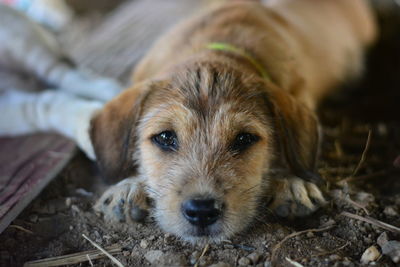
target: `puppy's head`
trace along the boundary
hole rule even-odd
[[[109,103],[101,113],[93,120],[92,139],[99,162],[108,177],[125,177],[131,175],[136,170],[146,178],[148,191],[155,203],[154,216],[162,228],[187,240],[197,241],[210,239],[215,241],[231,236],[244,228],[254,219],[261,196],[269,190],[268,172],[272,159],[279,154],[285,155],[286,161],[295,174],[308,179],[313,168],[317,144],[317,123],[312,113],[283,91],[258,78],[221,65],[202,63],[189,66],[175,72],[170,79],[141,84],[127,91]]]

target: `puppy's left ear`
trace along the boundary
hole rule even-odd
[[[106,104],[104,108],[92,119],[91,124],[90,136],[100,170],[108,182],[117,182],[122,179],[131,176],[135,174],[136,170],[135,162],[133,157],[136,143],[136,129],[137,123],[142,112],[142,108],[150,90],[145,86],[139,84],[129,89],[128,89]]]
[[[319,151],[320,135],[319,123],[314,111],[307,107],[306,104],[295,98],[283,89],[277,87],[277,86],[268,84],[267,97],[266,101],[273,118],[275,126],[275,132],[276,138],[280,146],[281,151],[290,169],[294,175],[307,181],[319,184],[323,183],[322,178],[316,173],[316,163]]]

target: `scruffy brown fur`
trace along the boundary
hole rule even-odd
[[[375,39],[375,23],[365,0],[271,0],[264,4],[258,1],[229,1],[179,25],[160,39],[136,68],[134,75],[134,85],[108,104],[93,120],[91,135],[97,158],[106,176],[110,178],[129,178],[107,190],[95,207],[111,220],[128,221],[139,219],[138,211],[150,208],[146,196],[153,200],[153,215],[164,230],[191,241],[212,240],[216,241],[229,237],[245,228],[254,219],[261,197],[271,197],[270,207],[279,215],[288,217],[308,215],[325,202],[319,187],[322,179],[315,173],[319,142],[319,125],[314,111],[320,100],[340,83],[361,73],[364,49]],[[213,225],[200,228],[189,223],[181,213],[182,202],[198,196],[212,197],[224,205],[222,215]],[[205,47],[211,42],[223,42],[242,49],[263,66],[269,77],[265,79],[248,59],[234,52],[210,50]],[[176,151],[164,151],[154,144],[152,137],[166,130],[175,132],[180,145]],[[232,151],[232,145],[238,133],[251,133],[259,139],[242,152]],[[278,169],[280,174],[271,175]]]

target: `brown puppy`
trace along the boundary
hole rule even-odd
[[[191,241],[218,240],[231,236],[246,227],[255,217],[261,197],[271,197],[270,207],[279,215],[288,217],[308,215],[325,202],[320,189],[321,179],[315,172],[319,141],[319,127],[315,112],[318,102],[341,82],[361,73],[364,48],[376,37],[373,16],[363,0],[278,0],[263,4],[257,1],[230,1],[176,27],[157,42],[138,66],[134,74],[135,85],[110,102],[92,121],[91,136],[97,158],[104,173],[110,178],[130,177],[108,190],[95,206],[110,220],[128,221],[142,219],[142,210],[148,209],[147,196],[154,200],[154,216],[164,230]]]

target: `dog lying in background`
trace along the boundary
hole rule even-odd
[[[315,111],[319,102],[342,82],[357,76],[362,71],[364,50],[375,38],[374,18],[364,0],[271,0],[264,4],[258,1],[231,0],[177,26],[159,40],[135,69],[133,86],[114,98],[103,107],[96,102],[69,98],[69,102],[53,104],[53,98],[46,101],[49,122],[31,116],[20,124],[1,128],[3,133],[16,134],[29,132],[34,124],[34,130],[56,130],[74,139],[91,159],[96,158],[104,175],[112,181],[124,179],[107,190],[95,205],[95,209],[104,214],[105,219],[114,222],[132,222],[142,220],[150,206],[153,214],[160,226],[166,231],[193,242],[218,241],[229,237],[246,228],[257,215],[257,209],[262,199],[269,198],[269,208],[282,217],[306,216],[325,203],[321,188],[323,181],[315,172],[320,140],[319,125]],[[63,108],[63,116],[56,115]],[[30,102],[28,98],[18,102]]]
[[[114,80],[103,78],[84,70],[78,70],[72,61],[62,51],[54,36],[20,12],[0,3],[0,135],[17,135],[30,133],[38,131],[56,131],[75,140],[80,147],[93,159],[94,157],[87,133],[92,113],[102,107],[104,102],[111,99],[122,91],[120,84]],[[38,93],[26,92],[33,89],[27,86],[13,74],[22,72],[32,74],[49,86],[49,90]],[[91,99],[91,101],[84,100],[83,98]]]

